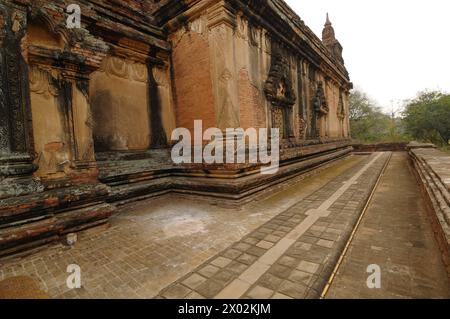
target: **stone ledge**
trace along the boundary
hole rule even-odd
[[[251,166],[238,168],[220,169],[209,167],[188,167],[176,166],[172,167],[162,166],[161,160],[151,163],[151,159],[144,160],[122,161],[120,163],[108,162],[100,165],[101,181],[110,186],[112,190],[107,202],[127,202],[155,196],[172,191],[240,201],[250,197],[259,192],[310,170],[351,154],[352,148],[347,141],[326,143],[319,146],[292,147],[288,159],[281,162],[279,170],[276,174],[268,175],[260,174],[260,168]]]
[[[420,183],[429,207],[433,213],[431,215],[432,225],[450,277],[450,156],[440,150],[436,149],[434,145],[426,144],[412,143],[407,146],[412,161],[414,165],[416,175]]]
[[[2,200],[0,204],[0,256],[12,254],[57,240],[69,232],[78,231],[107,223],[109,217],[115,212],[116,206],[104,202],[110,190],[106,185],[100,184],[83,185],[61,189],[52,190],[25,196],[14,197]]]

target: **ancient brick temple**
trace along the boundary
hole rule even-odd
[[[215,197],[237,201],[247,199],[253,194],[302,173],[347,155],[352,149],[349,141],[348,96],[351,85],[342,57],[342,47],[336,39],[332,25],[327,18],[321,41],[282,0],[147,0],[0,0],[0,255],[8,254],[58,239],[65,234],[105,223],[118,206],[130,201],[175,192]],[[281,165],[277,174],[261,175],[257,165],[174,165],[170,157],[172,131],[178,127],[193,129],[194,120],[203,120],[203,127],[232,128],[279,128],[281,133]],[[67,28],[67,6],[77,4],[81,9],[81,28]]]

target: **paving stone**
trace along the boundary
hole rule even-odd
[[[226,268],[227,269],[237,274],[241,274],[242,273],[248,268],[248,264],[245,264],[237,261],[233,261],[233,262],[229,264]]]
[[[297,267],[298,270],[314,274],[316,273],[320,266],[320,264],[315,263],[307,261],[301,261]]]
[[[334,244],[334,242],[329,240],[319,239],[317,243],[316,244],[320,246],[328,248],[332,248]]]
[[[220,268],[213,265],[206,265],[206,266],[199,270],[198,273],[208,278],[212,277],[212,276],[220,270]]]
[[[253,237],[249,237],[247,238],[246,238],[242,241],[245,243],[252,245],[254,245],[260,241],[261,240]]]
[[[276,276],[270,273],[265,273],[260,279],[258,283],[260,285],[265,287],[276,291],[279,287],[283,281],[283,279]]]
[[[181,299],[185,298],[188,294],[192,292],[190,289],[180,284],[175,284],[163,292],[162,296],[168,299]]]
[[[266,241],[274,243],[278,242],[282,237],[271,234],[271,235],[266,236],[264,239]]]
[[[202,299],[206,299],[205,297],[201,295],[194,291],[192,292],[188,295],[187,294],[186,299],[192,299],[196,300],[195,299],[199,300]]]
[[[266,241],[262,240],[264,241],[261,241],[256,245],[257,247],[262,248],[267,250],[273,247],[274,244],[270,242]]]
[[[201,284],[207,280],[207,278],[203,277],[198,274],[195,273],[193,274],[182,282],[183,284],[184,285],[193,290],[199,286]]]
[[[290,275],[288,278],[290,280],[294,282],[303,284],[303,285],[307,286],[309,285],[313,275],[304,271],[294,270]]]
[[[308,235],[304,235],[300,237],[299,241],[304,243],[315,244],[318,240],[318,238],[316,237],[306,236]]]
[[[312,248],[312,244],[301,242],[297,242],[294,246],[295,248],[299,248],[299,249],[307,251],[311,249]]]
[[[284,231],[276,230],[278,231],[272,232],[274,233],[270,234],[281,238],[286,236],[288,232]],[[269,235],[264,238],[264,239],[269,236],[271,236]]]
[[[288,277],[291,271],[290,268],[282,265],[276,264],[270,268],[269,273],[270,273],[280,278],[282,278],[284,279]]]
[[[225,286],[231,282],[236,276],[236,274],[230,271],[225,269],[226,270],[221,270],[214,275],[212,276],[214,277],[210,278],[217,282],[224,286]]]
[[[213,280],[209,279],[207,281],[202,284],[196,289],[197,293],[210,299],[217,295],[224,287],[225,286]]]
[[[290,268],[294,268],[298,263],[297,259],[287,256],[282,256],[278,262],[280,264],[286,266]]]
[[[266,251],[266,249],[263,249],[259,247],[254,246],[252,247],[246,251],[249,254],[259,257],[263,255]]]
[[[305,297],[307,289],[308,288],[304,285],[285,280],[280,286],[279,291],[281,293],[289,296],[295,299],[301,299]]]
[[[240,242],[242,243],[239,243],[233,246],[234,249],[239,251],[244,252],[248,250],[248,249],[252,247],[252,245],[246,243]]]
[[[253,288],[247,293],[247,296],[253,299],[269,299],[274,293],[274,291],[261,286],[257,286]]]
[[[226,258],[233,259],[235,259],[241,255],[242,253],[241,251],[234,249],[228,249],[222,256]]]
[[[213,265],[222,268],[226,266],[232,262],[232,260],[228,258],[223,257],[219,257],[210,262]]]
[[[289,299],[293,299],[293,298],[283,294],[279,293],[275,293],[272,297],[272,299],[278,299],[282,300]]]
[[[237,258],[237,261],[247,265],[249,265],[255,262],[258,258],[258,257],[245,253],[241,255],[241,256]]]

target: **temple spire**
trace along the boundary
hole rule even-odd
[[[331,26],[332,24],[329,18],[329,15],[327,11],[326,17],[326,21],[325,26]]]
[[[335,37],[335,33],[331,22],[329,18],[329,14],[327,12],[326,17],[326,21],[322,34],[322,40],[326,45],[328,44],[336,41]]]
[[[335,32],[329,17],[329,15],[327,12],[326,16],[326,20],[322,34],[322,41],[323,43],[337,60],[338,60],[342,63],[344,63],[342,56],[342,47],[339,42],[336,38],[335,36]]]

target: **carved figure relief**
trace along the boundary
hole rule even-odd
[[[284,112],[283,108],[279,107],[273,107],[272,112],[272,125],[274,128],[278,128],[280,133],[280,138],[285,138],[285,127]]]
[[[254,46],[258,46],[258,34],[259,36],[258,28],[255,26],[250,24],[248,25],[249,35],[249,40],[250,44]]]
[[[13,12],[11,19],[12,23],[12,25],[11,30],[15,33],[19,32],[24,26],[25,22],[25,18],[24,14],[18,11]]]
[[[59,95],[58,88],[52,84],[52,77],[48,72],[41,69],[37,67],[32,67],[29,74],[30,82],[30,91],[38,94],[42,94],[46,99],[50,99],[51,97],[55,97]]]
[[[245,39],[246,35],[246,31],[247,21],[243,16],[244,15],[238,15],[237,20],[237,29],[236,27],[237,34],[239,37]]]
[[[343,94],[342,88],[339,93],[339,100],[337,110],[337,116],[339,120],[340,128],[340,133],[341,137],[344,137],[345,135],[344,122],[346,116],[346,112],[343,100]]]
[[[343,120],[345,118],[346,114],[345,108],[343,100],[343,94],[342,89],[339,94],[339,99],[337,111],[337,115],[339,119]]]
[[[220,106],[220,110],[218,120],[219,118],[219,127],[224,129],[230,127],[238,127],[237,123],[239,123],[239,117],[236,111],[232,101],[229,95],[229,86],[233,78],[231,71],[226,68],[222,71],[219,79],[220,87],[221,88],[220,92],[224,92],[221,100],[222,102]]]
[[[324,124],[322,119],[326,117],[329,112],[329,108],[324,91],[323,84],[322,82],[318,82],[316,92],[312,104],[313,109],[312,128],[312,132],[314,135],[314,137],[320,137],[323,130],[325,124]]]
[[[323,83],[319,82],[313,102],[314,112],[318,114],[320,116],[327,115],[329,112],[329,108],[326,99],[323,87]]]
[[[292,106],[295,104],[296,98],[292,85],[290,77],[289,65],[287,61],[280,52],[278,52],[272,55],[271,67],[268,78],[266,82],[264,90],[267,100],[272,104],[272,126],[280,128],[280,134],[285,138],[293,136],[292,121],[292,115],[293,111]],[[282,126],[280,123],[280,116],[282,119]]]

